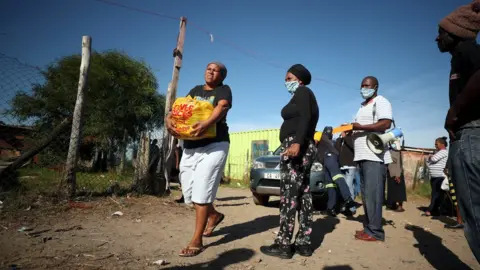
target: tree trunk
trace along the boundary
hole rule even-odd
[[[127,130],[124,130],[123,138],[121,143],[120,146],[120,162],[117,168],[117,173],[121,175],[123,173],[125,165],[126,154],[127,140]]]
[[[66,167],[65,182],[70,184],[70,188],[69,193],[72,198],[76,194],[76,174],[78,157],[81,138],[83,117],[84,99],[84,94],[87,83],[89,69],[90,65],[91,43],[91,37],[87,36],[82,36],[82,56],[80,68],[80,72],[77,95],[73,116],[68,155],[66,162]]]
[[[148,136],[143,132],[140,137],[139,149],[138,149],[134,180],[133,189],[140,194],[144,194],[148,193],[152,191],[152,187],[149,186],[150,180],[148,177],[149,153],[149,148],[150,144]]]

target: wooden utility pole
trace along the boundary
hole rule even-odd
[[[173,52],[174,62],[173,68],[172,79],[169,84],[166,97],[165,110],[165,116],[170,112],[173,104],[176,98],[176,95],[179,77],[179,73],[182,66],[183,54],[183,49],[185,38],[186,27],[187,21],[186,17],[181,17],[180,19],[179,34],[177,39],[177,43],[176,47]],[[165,186],[165,191],[168,192],[169,190],[170,175],[168,174],[168,170],[165,164],[174,153],[175,147],[174,143],[174,139],[168,132],[165,126],[164,130],[164,134],[162,146],[162,153],[163,158],[161,162],[161,168],[160,172],[163,172],[166,181]]]
[[[86,86],[90,64],[91,46],[91,36],[82,36],[82,55],[80,68],[80,72],[76,102],[73,115],[71,133],[68,153],[66,165],[66,176],[65,183],[70,185],[70,196],[74,196],[76,191],[76,166],[81,136],[82,123],[84,103],[84,94]]]

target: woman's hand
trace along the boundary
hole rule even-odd
[[[398,176],[396,178],[395,176],[395,181],[397,184],[401,184],[400,183],[401,178]]]
[[[192,126],[193,131],[192,129],[191,134],[192,134],[196,137],[198,137],[205,133],[209,126],[207,122],[205,121],[200,121],[198,122]]]
[[[280,154],[290,157],[297,157],[300,153],[300,144],[296,143],[294,143],[283,152]]]
[[[179,137],[179,135],[176,131],[175,129],[175,125],[172,120],[171,114],[169,113],[165,119],[165,123],[167,130],[171,135],[175,137]]]

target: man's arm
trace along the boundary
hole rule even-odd
[[[391,104],[388,100],[383,97],[377,97],[375,101],[376,110],[376,114],[379,120],[375,123],[366,125],[361,125],[357,123],[353,123],[353,129],[358,130],[370,132],[384,132],[390,128],[393,117],[392,108]]]
[[[442,159],[443,158],[447,158],[448,156],[448,152],[446,151],[439,151],[429,158],[429,161],[432,163],[436,163]]]
[[[354,123],[353,126],[353,130],[358,130],[372,132],[384,132],[390,128],[391,124],[392,121],[389,119],[380,119],[379,121],[373,124],[365,125],[361,125],[357,123]]]

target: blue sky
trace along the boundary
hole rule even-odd
[[[326,125],[336,126],[352,120],[361,102],[359,86],[363,76],[374,75],[380,79],[379,93],[391,100],[397,125],[404,130],[406,142],[408,146],[433,147],[433,139],[447,134],[443,129],[444,117],[448,108],[448,81],[450,54],[439,54],[435,41],[438,22],[457,7],[470,1],[413,1],[327,1],[258,1],[247,0],[239,1],[197,1],[113,0],[118,3],[175,17],[186,16],[188,20],[184,53],[184,64],[180,74],[178,94],[183,96],[194,86],[203,83],[204,68],[209,61],[216,60],[223,62],[228,67],[228,76],[225,82],[231,86],[233,93],[233,107],[228,116],[228,122],[232,131],[241,131],[279,127],[281,123],[280,110],[290,100],[284,84],[285,71],[293,64],[300,63],[308,67],[315,78],[310,86],[315,93],[320,106],[319,130]],[[159,91],[165,93],[171,77],[173,60],[172,51],[176,44],[179,21],[130,10],[93,0],[76,1],[54,0],[0,0],[0,53],[15,57],[26,63],[41,67],[63,56],[81,52],[81,35],[92,35],[92,47],[97,51],[119,49],[138,59],[144,59],[154,70],[159,82]],[[214,35],[213,43],[207,33]]]

